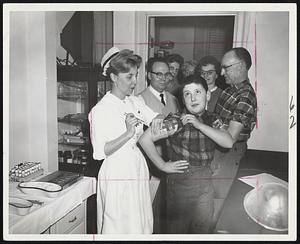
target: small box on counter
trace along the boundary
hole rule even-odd
[[[41,166],[41,163],[39,162],[23,162],[25,163],[20,163],[16,165],[10,170],[9,175],[11,181],[23,182],[24,181],[29,181],[36,178],[37,177],[43,175],[44,171]]]

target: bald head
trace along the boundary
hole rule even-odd
[[[247,49],[240,47],[236,48],[234,48],[230,51],[233,52],[234,52],[235,56],[239,59],[245,63],[247,71],[248,70],[249,70],[252,64],[251,56]]]
[[[248,71],[252,64],[251,57],[248,51],[244,48],[233,48],[224,55],[222,59],[222,66],[221,75],[223,75],[226,81],[226,83],[231,84],[236,84],[248,79]]]

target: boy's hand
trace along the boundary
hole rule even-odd
[[[188,114],[184,115],[181,119],[182,119],[182,122],[184,125],[188,123],[191,123],[196,129],[200,129],[201,124],[202,124],[194,115],[190,114]]]
[[[166,162],[161,170],[167,173],[183,173],[185,168],[186,170],[190,164],[185,160],[180,160],[178,161],[170,162]]]

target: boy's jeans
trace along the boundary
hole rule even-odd
[[[212,220],[214,209],[214,204],[213,200],[214,194],[214,189],[211,181],[212,172],[209,166],[205,167],[193,166],[190,165],[188,170],[180,174],[168,174],[166,178],[166,224],[164,233],[182,234],[193,233],[195,234],[208,233]]]

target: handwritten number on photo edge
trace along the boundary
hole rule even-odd
[[[291,115],[290,118],[292,120],[290,125],[290,129],[292,129],[296,124],[295,120],[295,116],[293,115]],[[293,96],[291,96],[290,107],[290,112],[293,110],[295,105],[293,103]]]
[[[295,105],[294,105],[292,101],[293,101],[293,96],[291,96],[290,107],[290,112],[293,110]]]
[[[294,122],[295,118],[292,114],[290,117],[290,119],[292,119],[290,127],[291,130],[296,124],[295,120]]]

